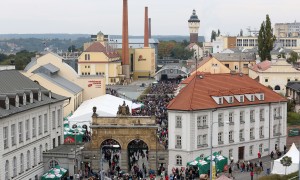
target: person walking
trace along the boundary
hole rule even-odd
[[[261,153],[259,151],[258,153],[258,157],[260,160],[261,156]]]
[[[265,170],[263,168],[263,164],[261,160],[260,161],[259,163],[262,171]]]
[[[274,152],[272,150],[270,155],[271,159],[272,161],[274,158]]]
[[[252,170],[250,173],[251,180],[253,180],[253,178],[254,174]]]
[[[229,167],[229,171],[228,169],[229,175],[229,177],[233,177],[232,174],[232,169],[230,165]]]

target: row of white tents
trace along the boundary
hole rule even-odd
[[[281,175],[294,173],[295,172],[299,170],[299,152],[297,148],[294,143],[293,143],[288,152],[280,158],[274,161],[273,169],[272,170],[272,174],[281,174]],[[290,166],[286,167],[282,165],[280,161],[284,156],[286,156],[291,157],[292,163]]]

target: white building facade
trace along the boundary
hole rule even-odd
[[[268,94],[262,91],[254,93],[248,92],[244,94],[239,93],[230,95],[221,95],[208,97],[214,100],[215,104],[213,108],[204,108],[198,111],[192,103],[190,107],[196,110],[189,110],[185,109],[181,110],[176,109],[174,104],[169,105],[168,110],[169,126],[169,164],[168,169],[170,173],[173,168],[186,167],[187,163],[200,156],[205,157],[209,156],[211,147],[213,152],[217,152],[237,162],[237,160],[248,160],[256,158],[259,151],[262,156],[266,156],[280,147],[281,151],[286,143],[287,105],[286,100],[282,100],[278,99],[278,102],[270,102],[266,103],[264,99],[269,99]],[[209,103],[206,98],[199,98],[195,95],[191,95],[197,103],[204,101],[204,106]],[[188,85],[181,91],[189,90]],[[180,92],[175,99],[179,97],[180,102]],[[189,97],[185,95],[187,102]],[[209,142],[212,137],[212,144]],[[227,83],[229,79],[224,79]],[[196,85],[194,88],[197,89]]]
[[[6,180],[11,179],[24,180],[35,180],[40,179],[44,172],[44,165],[48,166],[50,162],[43,162],[43,152],[47,151],[56,147],[63,143],[63,109],[65,97],[59,96],[43,89],[38,85],[16,71],[2,71],[0,74],[0,82],[5,85],[3,78],[19,79],[23,82],[11,82],[18,91],[18,93],[12,92],[8,94],[7,91],[0,91],[0,139],[4,142],[0,144],[0,162],[2,166],[0,166],[0,179]],[[20,89],[21,86],[26,89]]]

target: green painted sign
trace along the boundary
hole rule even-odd
[[[288,136],[299,136],[299,129],[290,129],[288,133]]]

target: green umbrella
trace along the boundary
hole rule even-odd
[[[197,166],[199,171],[199,174],[206,174],[210,168],[210,162],[203,159],[204,158],[197,157],[196,159],[187,163],[188,166]]]
[[[214,152],[212,157],[213,159],[214,162],[215,160],[216,168],[217,172],[220,173],[218,172],[223,172],[224,168],[228,163],[228,158],[216,152]],[[210,162],[210,156],[208,156],[204,158],[205,160]]]
[[[41,179],[44,180],[49,180],[47,179],[56,180],[60,180],[67,172],[67,170],[57,165],[58,166],[56,166],[48,171],[48,172],[43,175]]]

